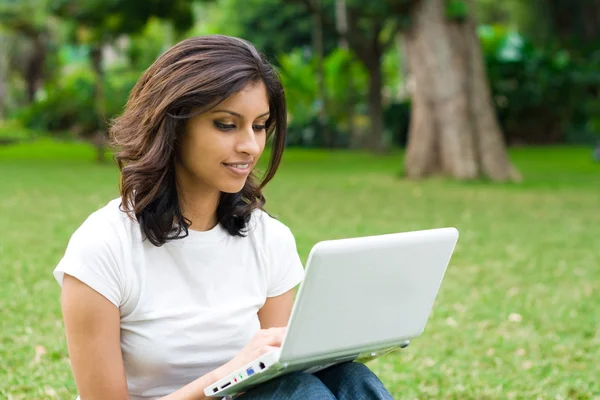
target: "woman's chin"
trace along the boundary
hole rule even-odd
[[[221,192],[226,193],[232,194],[240,192],[243,188],[245,183],[245,181],[240,184],[223,185],[223,187],[221,187]]]

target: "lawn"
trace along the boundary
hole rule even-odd
[[[384,357],[370,364],[397,399],[433,398],[438,399],[600,399],[600,189],[600,164],[592,162],[590,149],[580,148],[514,149],[510,155],[526,179],[520,184],[463,183],[439,179],[413,183],[400,178],[402,154],[377,157],[359,153],[289,150],[278,175],[267,189],[268,209],[293,229],[303,261],[314,243],[326,239],[448,226],[458,227],[461,236],[424,335],[405,350]],[[111,163],[102,166],[93,162],[94,154],[87,146],[44,141],[0,148],[0,399],[74,399],[76,389],[70,370],[59,306],[59,289],[51,273],[64,251],[70,236],[89,214],[117,195],[117,170]]]

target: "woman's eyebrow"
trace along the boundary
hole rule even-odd
[[[229,110],[214,110],[213,113],[219,113],[217,112],[227,113],[235,116],[239,118],[243,118],[244,117],[240,114]],[[270,114],[270,111],[268,111],[258,116],[257,118],[261,118],[266,116]]]

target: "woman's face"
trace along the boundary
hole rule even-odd
[[[179,158],[176,168],[178,182],[186,192],[201,192],[205,195],[218,194],[222,192],[235,193],[242,189],[248,176],[256,164],[265,147],[266,137],[265,125],[269,115],[269,104],[266,89],[263,82],[247,85],[239,92],[232,95],[213,109],[192,118],[187,122],[185,131],[180,141]]]

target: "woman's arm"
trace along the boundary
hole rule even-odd
[[[129,396],[120,345],[120,316],[118,308],[103,296],[79,280],[65,273],[63,281],[62,298],[62,307],[69,353],[73,372],[79,394],[82,400],[110,399],[115,400],[128,400]],[[280,346],[284,333],[284,329],[262,329],[236,357],[226,364],[192,382],[178,390],[162,398],[162,400],[205,399],[204,389],[262,354]],[[281,306],[290,294],[286,294],[267,300],[274,312],[266,314],[265,318],[271,323],[286,325],[285,314],[289,318],[291,303],[287,312]],[[268,300],[279,299],[273,303]],[[294,301],[292,292],[290,301]]]
[[[63,281],[62,298],[62,308],[69,354],[74,377],[79,394],[82,400],[110,399],[121,400],[129,399],[125,374],[120,345],[120,318],[119,309],[103,296],[79,280],[65,273]]]
[[[291,313],[294,301],[295,290],[291,289],[283,294],[273,297],[268,298],[263,306],[258,313],[261,329],[266,329],[274,327],[286,327]]]

